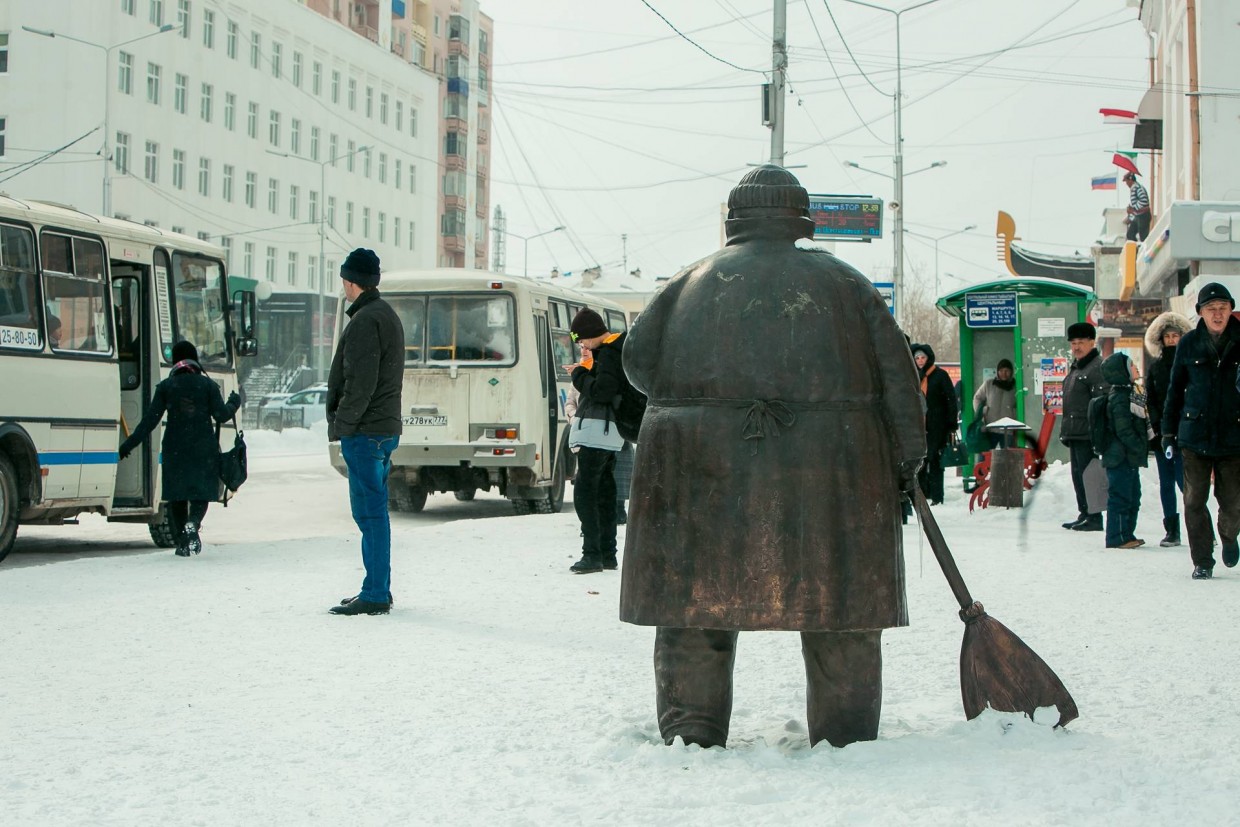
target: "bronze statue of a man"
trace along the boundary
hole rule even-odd
[[[806,191],[791,173],[768,164],[747,174],[730,193],[726,247],[680,272],[641,315],[628,336],[623,362],[629,377],[649,398],[636,459],[623,566],[620,617],[628,623],[656,626],[655,665],[659,726],[664,739],[709,746],[725,746],[729,727],[735,647],[739,630],[800,630],[807,674],[809,739],[840,746],[877,737],[881,699],[881,629],[907,625],[899,492],[910,483],[925,453],[922,401],[910,350],[881,297],[866,277],[830,254],[794,246],[813,234]]]

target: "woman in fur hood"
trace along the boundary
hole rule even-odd
[[[1159,444],[1162,432],[1161,422],[1171,371],[1180,337],[1194,327],[1184,315],[1173,312],[1164,312],[1154,320],[1145,333],[1145,348],[1153,359],[1147,371],[1146,386],[1149,422],[1155,435],[1151,443],[1156,460],[1160,484],[1160,494],[1166,535],[1160,543],[1162,547],[1180,546],[1180,527],[1177,488],[1182,492],[1184,487],[1182,458],[1177,450],[1173,459],[1167,459]]]

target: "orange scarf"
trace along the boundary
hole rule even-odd
[[[937,369],[937,365],[931,365],[927,370],[920,383],[920,388],[924,397],[927,393],[927,382],[929,375]]]

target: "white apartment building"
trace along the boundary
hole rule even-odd
[[[338,291],[338,264],[354,246],[374,248],[387,270],[435,266],[439,233],[439,79],[429,70],[294,0],[7,0],[0,4],[0,190],[16,196],[50,200],[193,234],[226,247],[230,273],[266,281],[282,291]]]
[[[1139,104],[1133,147],[1150,152],[1139,161],[1151,199],[1152,225],[1148,239],[1135,251],[1135,279],[1144,297],[1171,297],[1173,308],[1192,316],[1196,293],[1203,284],[1218,280],[1240,294],[1240,165],[1235,148],[1240,144],[1240,93],[1236,92],[1240,69],[1240,3],[1220,0],[1126,0],[1136,10],[1148,34],[1152,83]]]

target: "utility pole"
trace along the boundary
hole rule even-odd
[[[786,0],[775,0],[772,55],[772,81],[770,87],[770,116],[771,140],[770,163],[783,167],[785,162],[784,135],[785,92],[787,63],[787,25]]]
[[[900,14],[896,12],[896,81],[894,97],[894,177],[894,202],[891,206],[894,213],[894,248],[893,289],[897,323],[901,322],[905,314],[904,291],[904,210],[903,185],[904,181],[903,162],[902,109],[902,76]]]
[[[622,234],[621,239],[622,237],[622,275],[628,275],[627,262],[627,234]]]

